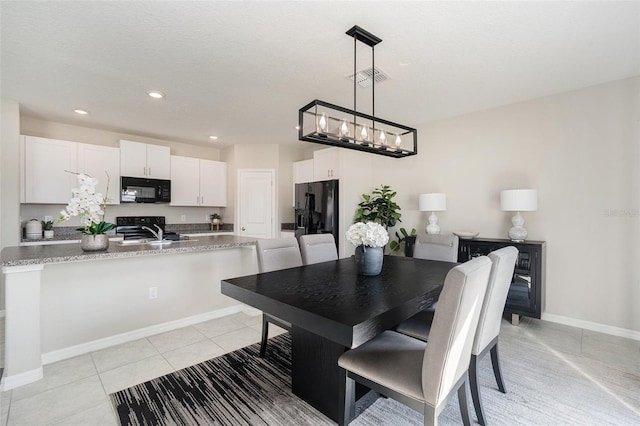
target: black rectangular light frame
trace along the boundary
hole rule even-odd
[[[397,158],[402,158],[410,156],[417,155],[417,130],[413,128],[349,109],[316,99],[303,107],[299,110],[298,133],[298,140],[351,149]],[[410,139],[412,143],[412,149],[402,148],[397,148],[392,145],[387,145],[383,146],[370,143],[356,142],[355,138],[347,138],[327,133],[317,132],[316,131],[305,134],[305,127],[304,122],[305,116],[312,108],[322,107],[338,111],[354,118],[360,118],[364,121],[370,121],[375,126],[381,124],[393,127],[402,130],[401,136],[410,135]]]

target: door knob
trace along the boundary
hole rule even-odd
[[[242,227],[241,230],[244,231],[246,230],[245,227]]]

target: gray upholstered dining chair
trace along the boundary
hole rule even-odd
[[[479,424],[486,425],[486,421],[480,395],[478,383],[478,362],[490,351],[494,375],[500,392],[506,393],[499,360],[498,343],[502,315],[519,251],[514,247],[510,246],[489,253],[488,257],[493,262],[486,294],[484,299],[472,348],[469,374],[473,402]],[[424,311],[400,324],[396,329],[399,332],[424,341],[429,341],[434,316],[432,311]]]
[[[458,257],[459,237],[453,234],[428,234],[418,237],[414,246],[414,258],[451,262],[457,262]],[[424,310],[431,315],[437,306],[437,301]]]
[[[459,241],[458,236],[451,234],[426,234],[417,238],[414,248],[414,258],[427,259],[432,260],[452,262],[457,262]]]
[[[302,261],[297,240],[293,237],[284,237],[286,238],[268,239],[257,239],[256,246],[259,272],[262,273],[295,267],[302,266]],[[267,346],[269,322],[288,330],[291,330],[291,324],[277,317],[263,313],[262,338],[261,337],[260,357],[264,358]]]
[[[338,259],[338,255],[334,237],[333,234],[310,234],[300,236],[300,247],[303,265],[307,265],[317,263],[330,261]]]
[[[341,380],[345,380],[345,386],[341,388],[339,418],[339,424],[347,425],[354,414],[354,398],[356,381],[381,394],[394,399],[424,414],[424,425],[435,425],[439,414],[457,390],[464,425],[470,425],[466,386],[472,345],[491,269],[491,261],[486,257],[482,256],[455,267],[447,274],[440,299],[440,305],[435,314],[429,343],[392,331],[385,331],[371,340],[354,349],[349,350],[339,357],[338,364],[344,371]]]

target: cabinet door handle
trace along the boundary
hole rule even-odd
[[[204,205],[204,196],[201,196],[200,199],[201,204]]]
[[[151,176],[151,169],[149,166],[148,171],[148,176]]]

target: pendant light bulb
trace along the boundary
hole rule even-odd
[[[321,132],[325,132],[327,127],[327,122],[326,118],[324,114],[323,113],[320,117],[318,124]]]
[[[399,133],[396,137],[395,142],[395,146],[396,148],[400,148],[402,141],[400,136]]]
[[[362,126],[361,135],[362,140],[365,141],[368,139],[368,134],[366,126]]]
[[[385,130],[381,130],[379,136],[379,141],[380,145],[386,145],[386,135],[384,131]]]
[[[346,121],[343,121],[340,128],[340,135],[341,137],[345,137],[349,135],[349,128]]]

